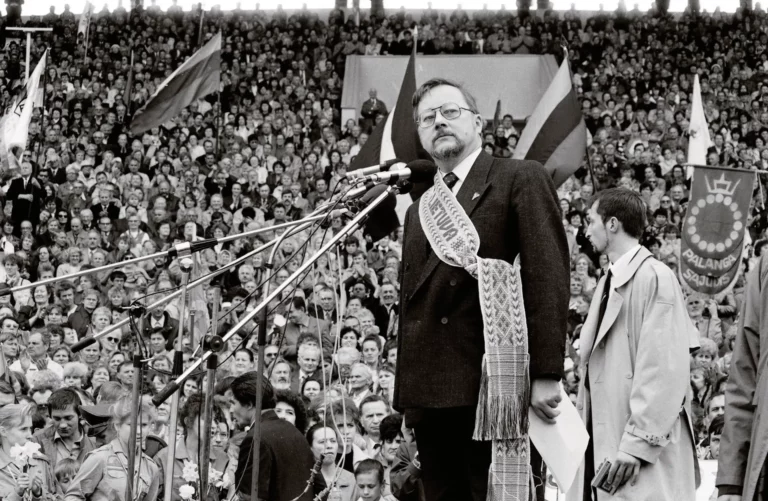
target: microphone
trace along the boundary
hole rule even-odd
[[[364,176],[381,172],[386,172],[392,169],[393,166],[397,165],[396,169],[400,169],[406,165],[398,159],[392,159],[373,166],[366,167],[349,172],[346,173],[345,177],[351,180],[360,178]]]
[[[416,160],[407,164],[407,167],[397,170],[370,175],[362,177],[359,182],[371,182],[376,183],[385,182],[388,184],[395,184],[399,181],[407,179],[413,183],[432,181],[437,171],[437,167],[433,162],[426,160]]]

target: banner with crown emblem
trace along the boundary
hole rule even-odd
[[[751,171],[725,168],[695,167],[689,203],[683,226],[680,265],[679,271],[682,281],[697,292],[710,295],[715,295],[727,289],[738,277],[744,244],[744,239],[755,177],[755,173]]]

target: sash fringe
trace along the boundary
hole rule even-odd
[[[476,411],[475,427],[473,434],[473,440],[480,441],[503,440],[509,439],[522,438],[527,435],[529,426],[528,411],[530,404],[530,396],[527,392],[522,395],[489,395],[487,388],[488,376],[484,373],[481,379],[481,385],[479,399]]]

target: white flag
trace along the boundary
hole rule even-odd
[[[24,93],[18,103],[11,112],[12,120],[6,126],[13,124],[11,131],[12,135],[6,143],[6,151],[10,151],[11,147],[18,146],[25,149],[27,142],[28,132],[33,110],[38,93],[41,77],[45,69],[47,50],[46,50],[26,83],[26,88]]]
[[[84,10],[79,20],[78,29],[78,39],[80,34],[87,38],[88,34],[88,30],[94,8],[93,4],[89,1],[87,1]]]
[[[689,127],[688,163],[696,165],[706,165],[707,150],[712,144],[702,102],[700,85],[698,75],[696,75],[694,80],[692,104],[691,115]],[[691,177],[693,170],[692,166],[687,168],[687,177]]]

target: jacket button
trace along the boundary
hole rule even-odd
[[[453,278],[450,282],[451,287],[452,286],[456,286],[457,285],[457,281],[454,279]]]
[[[406,263],[405,265],[405,269],[408,270],[410,269],[410,263]]]
[[[445,325],[446,324],[448,323],[448,319],[445,317],[444,316],[441,320],[441,323]]]
[[[602,341],[601,341],[598,346],[601,350],[602,349],[605,347],[605,343]]]

